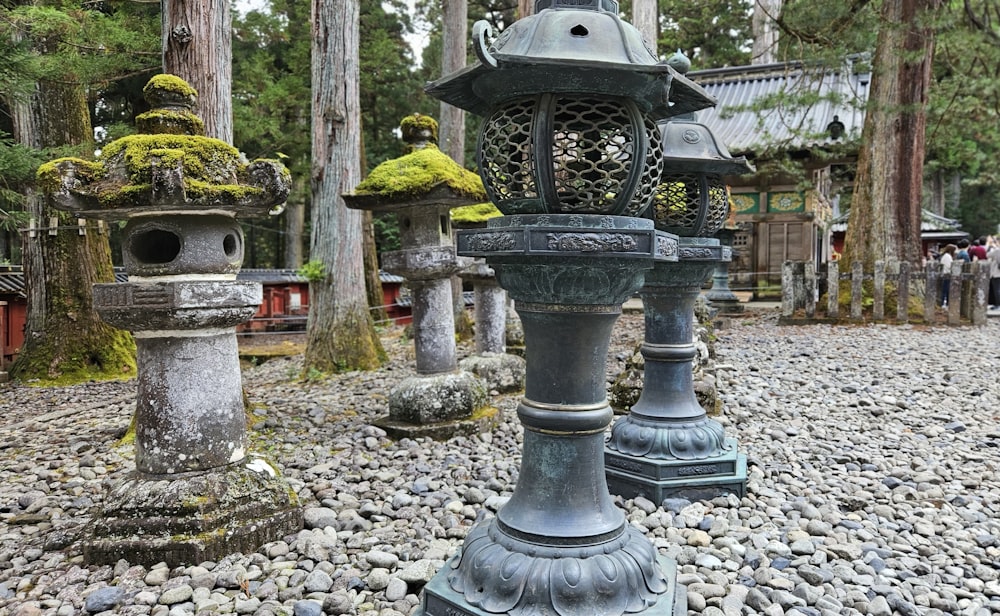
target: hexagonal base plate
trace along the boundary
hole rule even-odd
[[[747,476],[747,456],[738,452],[736,440],[730,437],[726,439],[730,450],[723,456],[701,460],[660,460],[624,455],[619,452],[605,449],[606,474],[610,492],[627,499],[642,496],[657,504],[670,497],[680,497],[692,500],[710,499],[724,494],[734,494],[740,497],[745,496]]]
[[[412,616],[498,616],[466,603],[463,595],[452,590],[447,580],[453,561],[459,557],[455,555],[444,566],[424,588],[420,605]],[[657,561],[668,582],[670,589],[660,597],[655,605],[640,612],[634,613],[635,616],[687,616],[687,608],[686,587],[676,584],[676,561],[664,556],[659,556]]]
[[[302,512],[290,487],[268,464],[259,460],[247,459],[226,467],[171,476],[151,476],[134,472],[111,486],[100,514],[94,519],[83,542],[84,558],[90,564],[114,564],[120,559],[148,566],[163,561],[172,567],[218,559],[234,552],[251,552],[266,543],[296,532],[302,528]]]

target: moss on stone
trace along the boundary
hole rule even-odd
[[[164,73],[153,76],[143,88],[144,95],[152,91],[158,89],[186,96],[197,97],[197,91],[184,80],[178,76]]]
[[[50,193],[59,190],[62,183],[62,175],[59,167],[64,163],[71,163],[76,169],[78,179],[85,183],[89,183],[103,176],[104,168],[102,164],[95,162],[73,157],[64,157],[41,164],[36,172],[37,186],[44,192]]]
[[[403,118],[400,123],[400,128],[405,140],[410,140],[411,136],[417,135],[423,131],[428,131],[430,134],[430,141],[434,143],[438,143],[438,122],[430,116],[417,113]]]
[[[203,120],[192,112],[187,110],[176,110],[154,109],[136,117],[136,126],[139,133],[158,134],[172,134],[204,136],[205,129]]]
[[[451,221],[456,224],[464,226],[484,223],[490,219],[503,215],[492,202],[473,205],[455,208],[450,211]]]
[[[409,154],[383,163],[374,169],[364,181],[359,184],[354,193],[361,195],[380,195],[384,197],[402,199],[419,197],[426,194],[439,185],[446,185],[459,196],[486,202],[487,197],[480,176],[462,167],[435,146],[429,145]]]
[[[130,183],[136,184],[149,183],[151,179],[150,159],[154,152],[170,149],[183,150],[182,160],[185,177],[220,184],[234,183],[239,161],[239,152],[233,147],[218,139],[188,135],[151,135],[139,134],[127,136],[117,140],[106,146],[100,157],[109,169],[119,164],[123,165]]]

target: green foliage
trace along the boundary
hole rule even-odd
[[[401,249],[400,236],[400,231],[396,214],[389,212],[377,212],[373,214],[373,225],[375,236],[375,240],[380,252],[394,251]]]
[[[303,265],[295,272],[300,276],[311,282],[322,282],[326,276],[326,266],[321,260],[311,260]]]
[[[661,31],[658,47],[662,54],[669,55],[679,48],[689,57],[696,68],[709,68],[744,65],[749,63],[749,54],[752,38],[750,17],[753,4],[752,0],[704,0],[700,2],[691,2],[687,0],[659,0]]]
[[[16,143],[7,135],[0,133],[0,228],[10,229],[15,228],[23,217],[21,212],[15,211],[23,206],[24,197],[22,193],[24,186],[32,181],[36,171],[44,156],[41,152]]]

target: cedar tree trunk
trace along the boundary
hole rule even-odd
[[[782,8],[782,0],[755,0],[753,10],[752,20],[753,42],[751,53],[751,64],[769,64],[777,61],[779,31],[774,20],[780,15]]]
[[[642,35],[657,56],[659,32],[658,17],[658,4],[657,0],[633,0],[633,9],[632,24]]]
[[[231,37],[232,27],[229,0],[162,0],[162,39],[164,72],[178,76],[188,82],[199,94],[194,112],[205,121],[206,135],[233,144],[231,85]]]
[[[385,357],[368,309],[364,274],[362,212],[346,208],[341,195],[353,191],[360,181],[361,133],[359,91],[359,9],[357,0],[312,0],[312,212],[311,259],[321,261],[325,270],[323,279],[312,284],[304,369],[325,372],[378,368]]]
[[[845,242],[844,267],[860,259],[866,272],[872,271],[876,260],[908,262],[918,268],[922,261],[920,216],[926,118],[925,109],[928,99],[935,34],[927,24],[930,13],[941,6],[940,0],[884,0],[881,11],[881,22],[874,59],[870,98],[864,125],[858,167]]]
[[[28,211],[41,229],[32,237],[25,233],[23,253],[25,282],[28,298],[28,308],[24,344],[11,370],[12,376],[21,380],[35,379],[68,383],[135,376],[135,347],[130,334],[102,322],[92,307],[92,284],[114,281],[107,233],[99,233],[96,223],[87,223],[84,236],[79,234],[76,216],[49,208],[40,194],[32,192],[28,197]],[[89,144],[92,139],[92,130],[83,89],[65,82],[41,81],[30,101],[13,105],[15,137],[21,143],[34,147]]]

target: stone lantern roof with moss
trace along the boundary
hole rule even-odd
[[[433,118],[419,114],[414,114],[401,120],[401,131],[410,151],[401,157],[384,162],[376,167],[356,188],[353,194],[344,195],[348,207],[376,211],[394,211],[404,207],[428,205],[445,205],[452,208],[486,203],[488,198],[479,175],[464,168],[436,146],[438,124]]]
[[[139,133],[116,140],[104,148],[96,162],[75,158],[62,158],[43,164],[38,171],[38,179],[43,190],[51,195],[56,207],[92,218],[118,219],[147,214],[162,214],[171,210],[181,213],[217,212],[233,215],[259,216],[274,210],[286,201],[291,185],[290,173],[280,162],[272,160],[247,161],[238,150],[223,141],[204,136],[204,122],[191,111],[197,96],[195,89],[174,75],[156,75],[144,87],[144,94],[152,109],[136,118]]]

